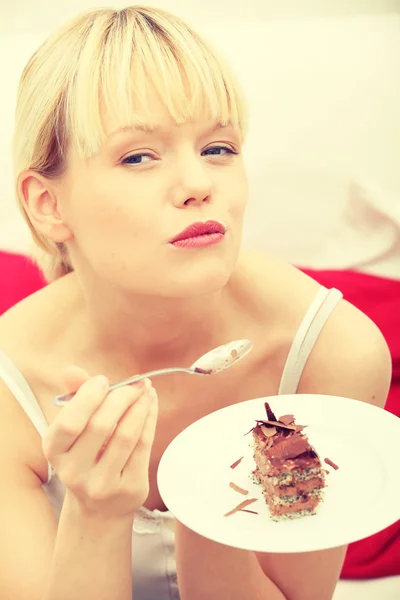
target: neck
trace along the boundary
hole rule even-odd
[[[226,324],[225,311],[221,308],[226,304],[223,291],[205,296],[187,299],[124,295],[109,289],[100,293],[85,293],[85,347],[89,346],[93,352],[111,360],[116,359],[122,367],[127,364],[130,370],[134,364],[139,373],[146,370],[168,366],[188,366],[204,353],[229,340],[225,339]]]

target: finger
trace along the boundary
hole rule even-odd
[[[106,399],[90,419],[85,429],[69,451],[70,459],[79,462],[80,468],[85,471],[94,467],[98,459],[100,452],[104,446],[107,447],[107,443],[110,438],[112,439],[113,431],[117,429],[120,423],[124,421],[124,416],[130,409],[141,401],[145,387],[145,382],[139,382],[136,384],[117,389],[108,394]]]
[[[152,392],[153,400],[150,406],[148,414],[141,435],[135,448],[128,459],[125,465],[122,473],[123,477],[131,478],[132,477],[147,477],[149,467],[151,452],[155,436],[158,416],[158,397],[154,388],[152,388]]]
[[[70,365],[66,370],[64,374],[63,380],[65,391],[68,393],[72,393],[77,391],[84,383],[90,379],[90,375],[83,369],[74,365]]]
[[[145,448],[143,449],[149,449],[151,450],[154,440],[158,416],[158,396],[156,390],[152,387],[150,392],[153,400],[151,404],[147,418],[139,441],[137,445],[139,444]]]
[[[108,393],[108,380],[103,376],[97,376],[88,380],[81,386],[76,394],[58,414],[47,431],[43,441],[43,449],[53,455],[57,455],[68,451],[85,429],[91,417],[105,399]]]
[[[156,399],[157,413],[158,415],[158,399],[157,394],[155,390],[152,386],[151,381],[148,379],[144,380],[143,381],[143,390],[146,391],[152,395]],[[108,443],[112,436],[118,424],[117,422],[116,424],[112,431],[108,437],[103,444],[102,448],[100,450],[97,460],[99,460],[103,454],[106,448]],[[140,383],[139,381],[138,384]]]
[[[103,453],[98,462],[98,469],[101,469],[105,476],[113,477],[117,475],[119,476],[142,434],[151,405],[154,401],[153,394],[146,390],[134,405],[128,409],[113,433]]]

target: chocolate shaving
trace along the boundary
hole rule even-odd
[[[243,457],[242,457],[236,461],[231,465],[230,466],[231,469],[233,469],[237,467],[240,463],[242,461]]]
[[[260,428],[265,436],[268,438],[271,437],[275,435],[277,431],[276,427],[272,426],[271,427],[267,427],[263,425],[261,425]]]
[[[269,421],[275,421],[277,420],[275,415],[272,410],[268,402],[265,402],[264,404],[267,416]]]
[[[301,432],[305,427],[306,429],[307,425],[296,425],[296,432]]]
[[[244,512],[258,515],[259,514],[258,512],[246,509],[241,509],[240,512]]]
[[[194,370],[194,372],[202,374],[209,375],[213,373],[213,369],[204,369],[197,367]]]
[[[243,435],[245,436],[252,432],[255,428],[256,427],[252,427],[248,432]]]
[[[233,509],[224,515],[226,517],[231,515],[239,511],[240,511],[257,500],[257,498],[252,498],[243,501]]]
[[[267,453],[268,457],[281,459],[285,459],[289,458],[293,459],[307,451],[311,449],[308,441],[305,437],[300,434],[295,433],[290,437],[285,438],[273,446]]]
[[[330,466],[335,470],[337,470],[339,469],[338,465],[337,465],[332,461],[328,458],[326,458],[325,457],[324,462]]]
[[[293,414],[288,414],[280,417],[279,417],[278,421],[281,422],[286,425],[289,425],[294,423],[295,419]]]
[[[244,494],[242,495],[246,495],[249,493],[248,490],[246,490],[240,487],[233,482],[230,482],[229,485],[230,487],[239,493]]]
[[[296,430],[298,426],[296,425],[286,425],[278,421],[274,420],[256,420],[257,424],[260,424],[274,426],[280,428],[289,430],[296,431]]]
[[[265,451],[266,451],[273,446],[274,442],[274,436],[267,438],[265,446]]]

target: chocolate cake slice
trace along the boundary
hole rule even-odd
[[[277,419],[266,401],[267,420],[256,420],[256,426],[251,430],[254,438],[254,457],[256,468],[253,473],[263,487],[263,494],[268,505],[273,520],[290,519],[308,515],[315,514],[318,505],[322,499],[325,482],[325,473],[318,455],[303,432],[305,425],[296,425],[294,415],[285,415]]]

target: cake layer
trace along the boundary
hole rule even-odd
[[[299,481],[294,485],[286,485],[274,484],[271,477],[265,477],[259,472],[255,474],[262,485],[263,485],[267,493],[278,497],[293,496],[300,494],[306,494],[315,490],[321,489],[326,485],[323,477],[314,477],[303,481]]]
[[[268,494],[264,494],[266,500],[272,515],[280,516],[286,514],[290,515],[299,511],[309,510],[314,511],[321,499],[317,496],[312,496],[304,497],[300,496],[298,500],[289,504],[277,504],[273,502],[273,498],[271,498]]]
[[[269,476],[278,478],[285,475],[288,478],[293,477],[292,481],[300,479],[303,480],[310,478],[321,472],[321,464],[318,458],[305,458],[299,457],[295,460],[291,459],[287,459],[278,465],[272,464],[269,458],[264,453],[257,443],[254,449],[254,458],[260,472]]]

